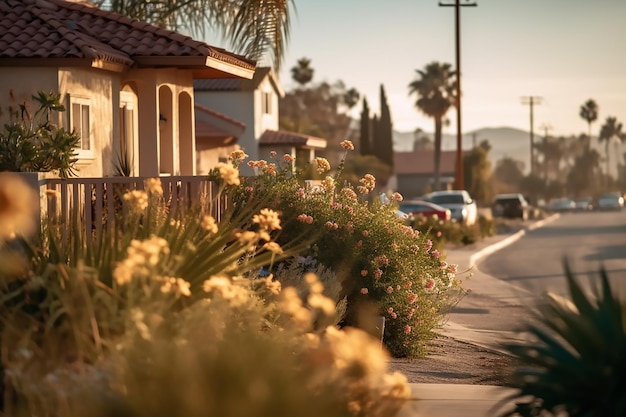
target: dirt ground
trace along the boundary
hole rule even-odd
[[[394,358],[390,360],[390,369],[405,374],[410,383],[437,383],[483,385],[506,385],[507,376],[513,366],[512,358],[504,354],[485,349],[474,345],[441,336],[432,341],[428,355],[419,359]]]

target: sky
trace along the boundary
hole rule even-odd
[[[607,116],[615,116],[626,125],[626,55],[623,44],[626,39],[626,0],[476,0],[477,7],[463,7],[461,15],[462,131],[467,132],[481,128],[507,126],[530,130],[530,109],[520,98],[527,96],[542,97],[541,104],[534,107],[534,131],[543,132],[542,126],[550,126],[550,135],[567,135],[587,132],[587,124],[579,117],[579,108],[588,99],[593,98],[599,105],[599,121],[592,127],[596,135]],[[415,79],[416,70],[433,61],[447,62],[455,66],[454,7],[440,7],[437,0],[294,0],[296,8],[280,79],[285,91],[295,87],[289,71],[301,57],[309,58],[315,71],[313,82],[342,80],[348,88],[354,87],[368,100],[371,110],[378,112],[380,83],[385,86],[395,130],[412,131],[419,127],[428,133],[434,130],[434,122],[417,111],[414,105],[416,98],[408,96],[408,84]],[[448,114],[451,123],[444,132],[456,133],[456,115],[452,109]],[[358,118],[360,105],[353,111]]]

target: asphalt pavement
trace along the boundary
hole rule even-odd
[[[440,332],[443,335],[492,350],[502,351],[499,345],[503,342],[527,340],[527,335],[517,327],[529,314],[529,308],[536,299],[532,293],[480,272],[475,266],[479,259],[494,253],[523,237],[527,230],[532,230],[542,226],[558,218],[558,213],[540,221],[530,222],[517,232],[489,237],[480,242],[466,247],[450,248],[446,249],[446,262],[459,264],[459,271],[472,271],[470,278],[466,272],[464,286],[469,292],[451,313],[449,320]],[[398,417],[484,417],[498,415],[513,405],[501,400],[514,393],[514,389],[498,386],[450,384],[410,384],[414,398],[399,412]]]

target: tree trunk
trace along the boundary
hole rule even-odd
[[[440,172],[441,148],[442,136],[442,117],[435,117],[435,126],[434,149],[434,183],[433,190],[437,191],[441,190],[440,177],[441,173]]]

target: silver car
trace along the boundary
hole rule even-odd
[[[450,190],[446,191],[437,191],[426,195],[422,199],[446,208],[450,210],[452,219],[467,225],[472,225],[476,223],[478,218],[478,210],[475,202],[466,190]]]

